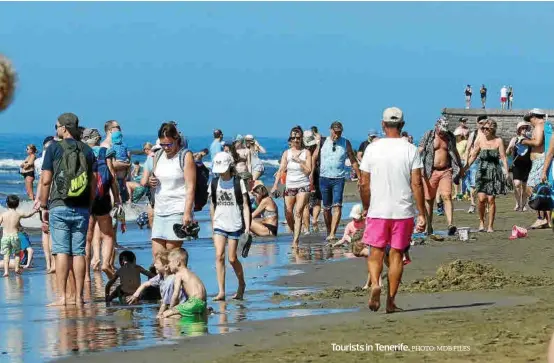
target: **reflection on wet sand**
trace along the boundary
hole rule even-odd
[[[333,258],[339,258],[343,257],[343,252],[337,249],[335,251],[328,246],[320,244],[321,245],[308,245],[304,246],[300,245],[300,247],[296,249],[292,249],[289,259],[289,262],[297,264],[303,264],[318,261],[322,261],[327,260]]]

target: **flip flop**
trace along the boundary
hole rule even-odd
[[[239,245],[241,249],[241,256],[244,258],[248,257],[250,246],[251,248],[252,240],[252,235],[248,233],[249,234],[245,233],[241,237],[239,241]]]

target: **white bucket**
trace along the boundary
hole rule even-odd
[[[463,228],[458,228],[458,233],[460,242],[461,241],[467,241],[469,240],[470,228],[468,227],[461,227]]]

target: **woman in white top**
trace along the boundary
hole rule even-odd
[[[289,140],[291,147],[283,153],[279,169],[276,175],[274,185],[272,190],[272,194],[277,190],[278,184],[282,174],[286,172],[285,193],[285,216],[289,227],[293,232],[293,248],[297,248],[302,225],[302,218],[304,209],[309,201],[310,185],[310,175],[312,168],[312,159],[310,151],[304,147],[303,138],[303,131],[298,125],[291,130]]]
[[[165,249],[169,250],[181,247],[183,240],[177,237],[173,230],[173,224],[189,225],[192,221],[196,178],[196,168],[192,153],[183,148],[180,135],[174,123],[163,123],[158,133],[159,143],[162,149],[154,157],[152,170],[145,170],[149,179],[152,188],[151,193],[155,193],[154,214],[152,229],[152,249],[153,255]]]
[[[212,222],[213,234],[216,256],[216,268],[219,292],[213,301],[225,301],[225,248],[228,241],[228,259],[235,272],[238,282],[238,289],[233,299],[242,300],[245,289],[245,284],[243,268],[237,256],[238,242],[241,236],[250,234],[251,211],[249,205],[249,198],[244,181],[237,177],[233,166],[234,162],[230,154],[224,152],[220,152],[215,155],[212,164],[212,173],[220,175],[211,182],[210,191],[211,207],[210,211]]]

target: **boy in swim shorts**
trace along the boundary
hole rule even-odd
[[[17,211],[20,201],[18,196],[14,195],[9,195],[6,199],[8,210],[0,215],[0,224],[3,229],[3,235],[0,241],[0,251],[4,258],[4,277],[9,277],[9,267],[10,255],[14,255],[15,262],[14,266],[14,270],[17,274],[21,273],[20,264],[20,259],[21,243],[19,235],[20,220],[24,218],[28,218],[39,212],[35,209],[26,213]]]
[[[163,317],[169,317],[179,315],[182,317],[191,317],[204,316],[207,311],[207,297],[206,290],[204,285],[197,275],[187,268],[188,262],[188,252],[183,248],[172,250],[169,255],[169,268],[172,273],[175,273],[175,280],[173,294],[171,301],[171,308],[163,313]],[[179,304],[179,292],[183,289],[188,298],[185,302]]]

